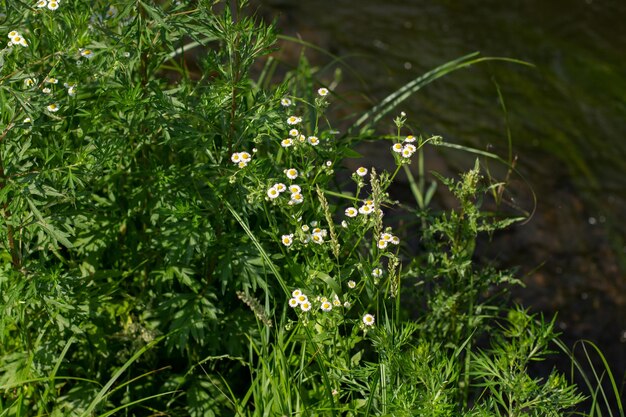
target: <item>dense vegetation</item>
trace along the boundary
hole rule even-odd
[[[0,324],[0,416],[169,415],[173,416],[294,415],[567,416],[583,398],[566,377],[554,371],[540,377],[529,372],[530,363],[543,360],[554,346],[553,322],[504,304],[506,288],[519,282],[511,273],[473,264],[474,243],[480,233],[491,233],[519,220],[480,209],[485,199],[497,198],[505,185],[484,174],[479,163],[456,179],[437,178],[458,200],[457,208],[441,212],[428,208],[437,187],[424,181],[423,147],[444,145],[442,138],[414,130],[408,116],[394,109],[406,96],[445,73],[481,61],[473,55],[445,65],[410,84],[338,132],[330,124],[336,79],[321,79],[303,57],[293,70],[277,72],[277,61],[267,58],[276,46],[274,29],[246,15],[243,3],[233,7],[218,1],[152,3],[139,0],[108,4],[78,0],[41,0],[34,5],[6,0],[0,26],[9,43],[0,52],[0,199],[1,205]],[[353,146],[365,140],[382,141],[397,164],[391,173],[369,166],[348,173],[341,162],[357,155]],[[400,212],[388,189],[400,172],[408,176],[416,203]],[[393,127],[377,125],[393,115]]]

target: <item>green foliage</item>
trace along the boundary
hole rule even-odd
[[[112,2],[65,0],[34,5],[2,0],[1,35],[15,31],[0,56],[0,416],[87,415],[258,416],[272,415],[515,416],[568,415],[582,397],[556,370],[543,380],[531,373],[530,362],[543,360],[556,336],[551,326],[520,308],[506,307],[501,294],[518,282],[511,273],[477,265],[472,258],[477,236],[499,230],[518,219],[499,217],[481,208],[498,185],[484,179],[479,164],[456,180],[438,177],[459,201],[458,208],[440,213],[429,209],[437,184],[425,185],[422,148],[444,144],[440,138],[410,131],[405,114],[395,118],[395,135],[375,135],[373,126],[411,93],[444,74],[488,59],[471,55],[445,65],[415,80],[363,115],[342,135],[329,123],[337,79],[324,80],[302,55],[299,65],[280,81],[275,58],[266,58],[275,48],[274,28],[246,15],[245,2]],[[393,173],[362,167],[342,183],[336,173],[345,158],[357,156],[352,145],[371,137],[387,142],[397,166]],[[389,189],[401,169],[408,175],[417,204],[401,227],[382,215],[397,206]],[[421,248],[409,252],[401,242],[417,236]],[[418,179],[408,168],[414,153],[420,158]]]

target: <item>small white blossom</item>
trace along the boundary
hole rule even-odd
[[[48,111],[53,112],[57,112],[59,109],[59,107],[55,104],[54,103],[47,106]]]
[[[372,272],[372,276],[377,277],[381,277],[383,273],[382,269],[380,268],[374,268]]]
[[[48,9],[53,11],[58,9],[59,5],[60,4],[56,1],[52,0],[48,3],[47,7]]]
[[[286,191],[287,187],[282,183],[277,183],[273,185],[273,189],[274,188],[280,193]]]
[[[287,177],[292,180],[297,178],[298,176],[298,172],[296,169],[292,168],[288,169],[287,168],[284,172]]]
[[[320,308],[321,310],[326,312],[331,311],[333,306],[332,305],[330,302],[326,301],[325,301],[321,304]]]
[[[392,146],[392,148],[393,152],[400,153],[402,153],[403,149],[403,145],[399,143],[397,143]]]
[[[302,295],[302,291],[299,289],[295,289],[292,293],[292,297],[296,298],[297,297],[301,295]]]
[[[92,50],[80,48],[79,51],[79,52],[81,56],[89,59],[93,57],[94,54]]]
[[[291,196],[291,198],[289,202],[290,205],[301,204],[303,201],[303,197],[301,193],[292,193]]]
[[[356,285],[355,281],[351,280],[348,281],[348,286],[350,289],[354,289],[356,286]]]
[[[358,209],[358,212],[365,215],[369,215],[373,211],[373,207],[371,205],[365,204]]]
[[[298,303],[296,299],[295,298],[291,298],[290,300],[289,298],[289,306],[293,308],[297,307],[298,305]]]
[[[302,118],[295,116],[291,116],[287,119],[287,123],[290,125],[295,125],[301,122],[302,120]]]
[[[118,12],[117,8],[112,5],[111,5],[107,11],[106,10],[105,17],[108,18],[112,18],[116,16]]]
[[[307,312],[311,309],[311,305],[310,302],[307,301],[300,304],[300,307],[302,311]]]
[[[46,87],[42,89],[42,93],[46,94],[50,94],[51,93],[51,89],[47,87]]]
[[[308,139],[309,144],[313,145],[311,146],[316,146],[318,145],[320,141],[319,140],[316,136],[309,136]]]
[[[368,169],[364,167],[360,167],[356,170],[356,174],[361,177],[363,177],[368,174]]]
[[[288,234],[290,235],[282,235],[281,240],[284,246],[288,247],[292,245],[293,241],[293,234]]]
[[[362,319],[363,323],[367,326],[373,326],[375,322],[375,319],[373,315],[369,314],[365,314]]]
[[[345,209],[345,215],[352,218],[356,217],[358,215],[358,211],[356,208],[352,207],[349,207]]]
[[[289,131],[289,135],[293,137],[297,137],[299,135],[299,131],[296,129],[292,129]]]
[[[405,143],[410,143],[415,142],[416,138],[412,135],[408,135],[405,139]]]
[[[279,197],[280,194],[278,190],[274,187],[270,187],[267,192],[267,196],[272,200],[278,197]]]
[[[281,105],[285,107],[288,107],[292,105],[292,100],[286,97],[285,97],[281,99]]]
[[[327,88],[321,88],[317,90],[318,94],[322,97],[324,97],[328,95],[329,91]]]
[[[293,140],[289,138],[285,139],[284,138],[281,142],[281,146],[285,148],[289,147],[293,145]]]
[[[289,191],[293,194],[301,193],[301,188],[300,186],[296,184],[293,184],[289,186]]]

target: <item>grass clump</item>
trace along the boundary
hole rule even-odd
[[[358,119],[342,134],[329,123],[335,94],[305,61],[276,83],[275,60],[264,58],[275,49],[275,29],[246,15],[243,1],[232,7],[224,2],[88,2],[68,0],[33,4],[5,1],[0,29],[13,37],[0,53],[0,163],[1,242],[0,291],[0,416],[87,415],[257,416],[294,415],[567,416],[583,398],[562,374],[532,375],[530,364],[545,359],[556,337],[552,323],[502,302],[501,292],[518,282],[509,272],[479,267],[471,260],[477,235],[493,232],[515,221],[480,209],[496,186],[484,178],[479,164],[456,179],[439,178],[459,202],[458,208],[443,213],[428,209],[435,188],[425,189],[422,170],[416,179],[407,168],[426,146],[442,145],[442,138],[409,130],[404,113],[395,118],[395,135],[377,135],[372,127],[412,92],[447,72],[485,60],[472,55],[447,64],[408,85]],[[365,165],[341,180],[343,159],[355,156],[354,145],[375,136],[396,162],[392,173]],[[417,207],[398,223],[390,187],[402,169],[408,172]],[[408,238],[420,242],[418,252],[402,246]]]

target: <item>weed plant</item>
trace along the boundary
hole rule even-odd
[[[0,260],[0,416],[417,416],[565,416],[583,398],[562,374],[532,375],[530,365],[548,356],[557,336],[552,322],[502,302],[506,288],[519,283],[509,272],[476,266],[472,258],[476,236],[504,228],[518,219],[500,217],[481,209],[482,202],[502,186],[486,177],[479,164],[456,179],[438,178],[458,200],[458,207],[441,213],[428,208],[436,187],[426,188],[422,162],[416,179],[407,167],[429,146],[446,145],[441,138],[410,129],[403,113],[393,119],[392,135],[377,134],[375,129],[407,96],[445,73],[488,59],[470,55],[447,64],[415,80],[367,112],[342,133],[330,126],[336,80],[322,80],[304,58],[277,82],[274,28],[246,14],[244,1],[232,7],[228,2],[42,0],[35,2],[3,0],[0,33],[7,43],[0,52]],[[348,183],[338,180],[344,159],[355,156],[354,146],[364,140],[377,140],[396,162],[392,173],[366,165],[347,175]],[[388,190],[402,169],[408,175],[416,204],[400,227],[394,216],[397,205]],[[406,250],[403,241],[419,240],[419,249]]]

